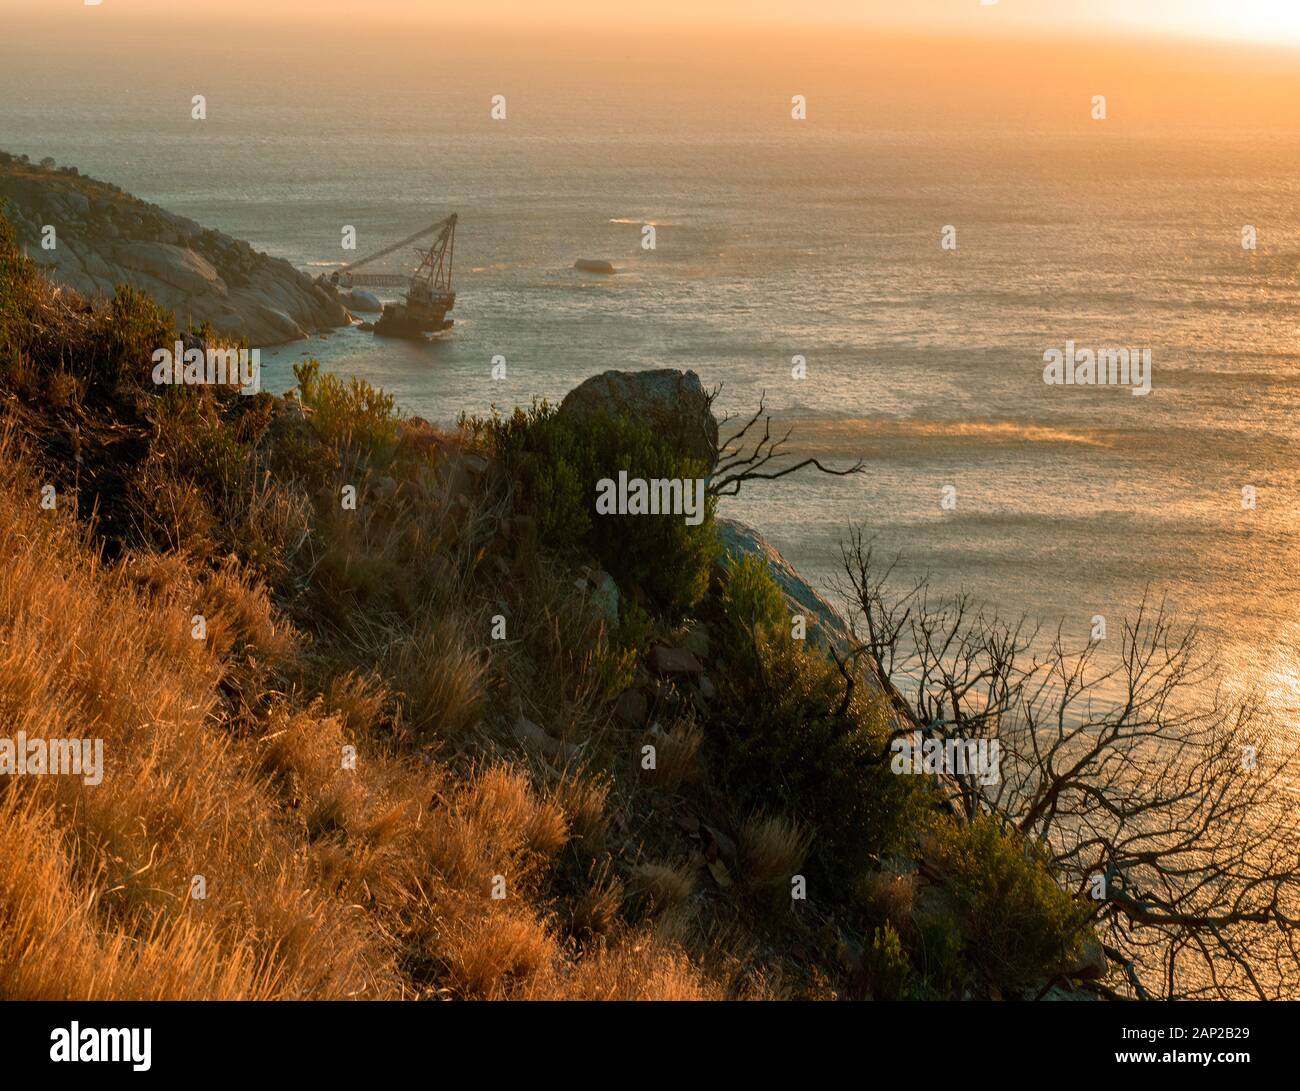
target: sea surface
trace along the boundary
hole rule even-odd
[[[829,590],[846,527],[862,523],[885,555],[900,554],[899,585],[927,571],[939,593],[969,592],[1008,616],[1030,615],[1082,645],[1099,613],[1113,637],[1147,592],[1204,630],[1229,688],[1263,692],[1279,726],[1289,732],[1300,700],[1300,291],[1300,134],[1251,129],[1145,131],[1123,126],[934,125],[846,102],[796,123],[787,89],[744,81],[700,105],[701,71],[656,82],[642,57],[621,81],[616,56],[589,78],[579,56],[512,65],[389,47],[371,37],[211,46],[192,38],[176,51],[128,34],[106,55],[71,37],[56,48],[0,51],[0,148],[64,162],[318,272],[457,212],[454,330],[427,345],[385,340],[352,329],[263,353],[266,383],[290,388],[292,364],[305,356],[388,389],[405,411],[437,421],[562,395],[603,369],[688,368],[720,391],[718,407],[743,417],[760,399],[795,430],[790,448],[842,467],[863,458],[865,473],[845,478],[808,474],[748,487],[721,512],[756,526],[813,582]],[[1082,347],[1150,349],[1152,391],[1044,384],[1043,353],[1070,340]],[[619,273],[603,279],[572,270],[577,257],[610,259]],[[493,93],[507,94],[507,119],[489,118]],[[191,120],[190,101],[205,94],[208,120]],[[358,229],[357,254],[340,249],[347,225]],[[506,357],[507,379],[491,380],[492,357]],[[956,227],[956,250],[940,248],[944,225]],[[1243,249],[1243,226],[1256,227],[1258,249]],[[793,357],[806,359],[807,378],[792,378]],[[643,225],[655,227],[655,249],[643,249]]]

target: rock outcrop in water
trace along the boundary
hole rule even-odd
[[[358,288],[354,288],[345,293],[340,292],[339,297],[340,303],[352,312],[381,313],[384,305],[374,293]]]
[[[50,277],[88,296],[112,296],[118,283],[129,284],[144,291],[174,313],[180,326],[210,323],[219,334],[257,346],[285,343],[351,322],[347,312],[334,295],[286,262],[255,251],[249,244],[133,197],[115,186],[79,175],[74,168],[41,168],[0,151],[0,198],[7,202],[6,216],[15,224],[19,241]],[[52,226],[54,249],[42,247]]]

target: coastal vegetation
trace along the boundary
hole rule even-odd
[[[151,354],[159,345],[216,343],[212,329],[176,330],[173,315],[130,287],[100,305],[54,285],[21,254],[12,226],[0,216],[0,699],[5,725],[30,736],[104,739],[104,781],[0,774],[0,868],[0,996],[8,998],[957,998],[1132,995],[1128,979],[1096,958],[1107,912],[1075,880],[1079,860],[1053,842],[1042,787],[1022,785],[1029,810],[980,804],[938,777],[891,774],[890,740],[918,724],[884,642],[836,650],[800,638],[786,597],[762,560],[723,552],[710,505],[703,521],[591,516],[595,482],[617,467],[658,479],[700,477],[711,467],[637,420],[615,413],[575,422],[545,404],[443,430],[400,413],[387,394],[300,363],[290,394],[151,383]],[[865,565],[862,606],[876,620],[882,603]]]

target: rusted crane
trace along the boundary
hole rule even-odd
[[[445,316],[454,306],[455,293],[452,287],[452,270],[457,214],[453,213],[444,219],[394,244],[343,267],[330,275],[329,280],[336,287],[348,289],[355,287],[396,287],[407,284],[407,291],[402,302],[385,304],[381,318],[375,323],[374,333],[385,336],[422,338],[425,334],[449,329],[454,323]],[[361,268],[430,235],[436,236],[428,248],[415,250],[421,261],[409,278],[393,274],[356,272]]]

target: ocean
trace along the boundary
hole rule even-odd
[[[720,390],[718,408],[744,417],[765,391],[768,407],[795,430],[790,449],[842,467],[862,457],[866,473],[846,478],[808,474],[749,486],[720,512],[756,526],[812,583],[829,590],[846,527],[862,523],[885,555],[899,554],[898,586],[926,572],[941,595],[966,591],[1010,617],[1028,615],[1082,645],[1099,613],[1113,637],[1147,592],[1202,628],[1229,689],[1263,693],[1278,725],[1290,732],[1300,696],[1300,547],[1297,543],[1300,381],[1300,132],[1251,127],[1148,129],[1120,122],[1028,127],[1012,118],[968,125],[918,107],[887,109],[815,83],[806,122],[790,118],[791,86],[775,68],[735,76],[637,46],[449,50],[441,41],[405,42],[357,31],[233,41],[121,31],[108,52],[65,36],[54,48],[5,49],[0,67],[0,148],[64,162],[312,271],[324,271],[457,211],[455,329],[428,345],[382,340],[352,329],[263,353],[265,383],[287,390],[293,363],[307,355],[389,390],[403,410],[437,421],[562,395],[603,369],[685,368]],[[1151,391],[1043,383],[1044,352],[1067,345],[1151,351]],[[573,271],[578,257],[609,259],[620,271],[607,279]],[[208,120],[190,119],[191,97],[206,95]],[[344,226],[357,227],[357,254],[340,249]],[[490,97],[506,95],[506,120],[489,118]],[[494,356],[507,360],[506,379],[491,379]],[[1257,229],[1257,249],[1242,248],[1244,226]],[[655,226],[655,249],[642,248],[643,225]],[[940,247],[946,225],[955,228],[956,250]],[[805,358],[807,378],[792,378],[793,357]]]

